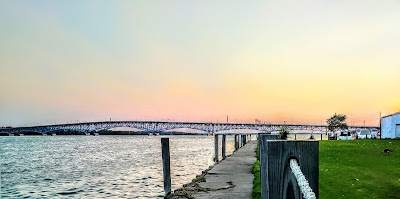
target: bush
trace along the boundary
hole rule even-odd
[[[286,140],[288,137],[289,132],[290,134],[290,130],[286,127],[281,128],[279,131],[278,130],[281,139],[284,140]]]

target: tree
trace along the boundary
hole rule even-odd
[[[288,136],[288,135],[290,132],[289,128],[285,127],[283,127],[279,130],[278,130],[280,137],[280,139],[286,140]]]
[[[343,114],[336,114],[336,113],[328,119],[327,119],[326,123],[327,121],[329,131],[333,131],[340,130],[348,129],[347,123],[346,122],[347,116]]]

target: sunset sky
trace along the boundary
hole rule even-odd
[[[348,123],[358,125],[377,125],[380,111],[384,115],[400,111],[400,0],[280,1],[136,1],[130,0],[122,1],[30,1],[14,0],[0,2],[0,126],[22,126],[89,121],[114,120],[159,120],[225,122],[228,114],[230,122],[254,122],[255,118],[268,123],[308,123],[319,124],[336,112],[348,115]]]

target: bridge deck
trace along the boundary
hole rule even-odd
[[[241,198],[242,199],[251,199],[252,197],[253,182],[254,176],[252,173],[252,166],[256,160],[256,156],[255,152],[257,140],[249,142],[237,151],[218,164],[213,167],[205,176],[207,182],[201,182],[199,187],[207,189],[210,188],[208,192],[202,191],[193,194],[192,197],[196,199],[204,198],[223,199]]]

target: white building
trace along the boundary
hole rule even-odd
[[[388,115],[381,118],[381,128],[382,138],[389,138],[393,139],[396,138],[400,138],[400,112],[399,112]]]

